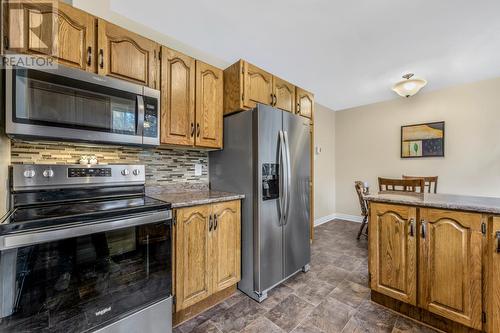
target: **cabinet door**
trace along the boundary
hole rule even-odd
[[[371,283],[371,288],[376,291],[409,304],[416,305],[417,277],[417,264],[416,257],[417,253],[416,230],[416,208],[412,207],[372,203],[371,206],[369,242]]]
[[[297,110],[296,112],[302,116],[312,119],[313,118],[314,110],[314,95],[311,93],[305,90],[298,87],[297,86],[296,92],[297,106]]]
[[[295,113],[295,86],[294,86],[286,81],[281,79],[277,77],[273,77],[273,92],[275,97],[274,106],[278,108],[288,112]]]
[[[196,61],[196,137],[195,142],[196,146],[212,148],[222,148],[223,122],[223,71],[213,66],[204,63],[200,61]]]
[[[165,144],[169,144],[190,146],[194,145],[195,125],[195,60],[179,52],[163,47],[162,46],[161,87],[161,143]]]
[[[500,246],[500,217],[496,216],[491,218],[490,226],[488,229],[487,254],[488,262],[486,266],[488,269],[488,274],[485,285],[486,285],[485,295],[486,303],[487,323],[486,332],[500,332],[500,311],[499,313],[500,305],[500,253],[497,251]]]
[[[245,107],[252,108],[256,106],[256,103],[259,103],[271,105],[273,98],[272,96],[273,92],[273,78],[271,74],[251,64],[244,62],[243,68],[244,76],[244,85],[243,98]]]
[[[176,279],[176,310],[179,311],[208,297],[212,291],[212,280],[210,263],[209,242],[210,243],[208,226],[210,211],[210,205],[208,205],[178,209],[176,212]]]
[[[103,20],[99,18],[98,23],[98,74],[110,76],[158,89],[159,84],[157,84],[159,68],[157,62],[160,46],[156,43],[146,38]]]
[[[11,52],[53,56],[60,64],[94,72],[95,64],[95,18],[88,14],[63,3],[49,0],[43,2],[26,0],[21,2],[17,1],[9,2],[8,6],[9,10],[5,10],[6,36],[5,49]]]
[[[235,284],[241,279],[241,270],[240,257],[241,253],[240,224],[240,201],[239,201],[225,202],[213,205],[214,226],[212,240],[212,256],[213,260],[212,264],[213,274],[213,291],[217,292]]]
[[[419,286],[420,306],[434,313],[473,328],[481,329],[482,293],[482,248],[483,236],[481,232],[482,218],[480,214],[432,209],[421,209],[419,260],[420,270],[419,274],[420,280]]]

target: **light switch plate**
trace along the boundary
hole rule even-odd
[[[202,174],[202,164],[195,164],[195,176],[201,176]]]

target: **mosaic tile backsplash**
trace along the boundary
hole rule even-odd
[[[37,142],[12,140],[11,147],[11,164],[78,164],[81,155],[92,155],[96,156],[100,164],[146,164],[146,185],[178,185],[183,182],[208,184],[208,151],[185,149],[130,147],[53,142]],[[202,164],[202,176],[195,176],[195,164]]]

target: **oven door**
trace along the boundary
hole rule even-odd
[[[77,332],[93,330],[105,327],[130,315],[168,298],[171,294],[171,219],[149,223],[154,219],[154,214],[141,219],[126,219],[82,226],[71,229],[46,230],[31,235],[21,234],[1,237],[2,249],[0,253],[0,331],[58,331]],[[166,213],[162,212],[155,215],[164,217]],[[74,237],[60,238],[73,233]],[[93,233],[84,232],[93,229],[97,231]]]
[[[158,127],[158,106],[159,92],[142,86],[65,67],[60,65],[56,70],[37,70],[20,67],[5,71],[6,79],[6,132],[12,136],[25,137],[37,137],[51,139],[63,139],[92,142],[105,142],[138,145],[146,144],[153,145],[159,144]]]

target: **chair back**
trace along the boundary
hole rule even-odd
[[[379,187],[379,191],[383,192],[384,191],[389,191],[410,192],[424,192],[425,184],[424,179],[396,179],[384,178],[378,177]]]
[[[364,195],[366,192],[366,188],[363,181],[355,181],[355,185],[356,193],[357,193],[361,209],[361,213],[363,217],[368,215],[368,209],[366,200],[364,199]]]
[[[431,193],[437,193],[437,188],[438,176],[410,176],[402,175],[403,180],[404,179],[423,179],[425,184],[426,190],[426,192]]]

